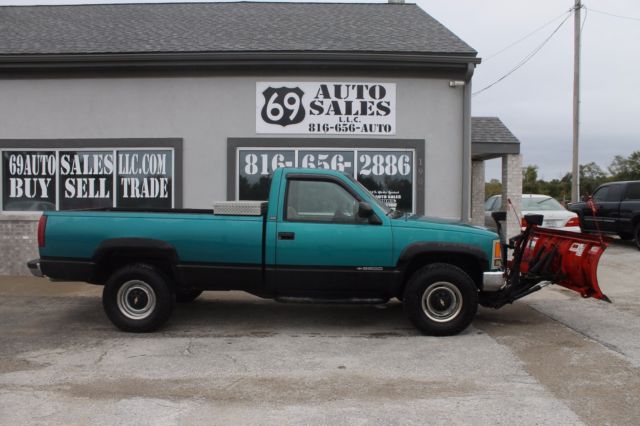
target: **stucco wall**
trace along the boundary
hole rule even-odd
[[[425,210],[427,214],[448,217],[460,217],[461,202],[462,142],[462,89],[448,87],[449,79],[400,78],[383,78],[376,76],[327,77],[322,75],[310,76],[211,76],[193,77],[87,78],[47,79],[0,79],[0,138],[116,138],[139,137],[184,137],[184,164],[183,198],[185,207],[208,207],[213,199],[226,199],[226,142],[228,137],[261,137],[255,133],[255,81],[372,81],[395,82],[397,86],[397,133],[394,138],[426,139],[426,185]]]

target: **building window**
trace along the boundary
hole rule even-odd
[[[2,211],[24,211],[65,210],[114,207],[132,208],[174,208],[174,150],[165,148],[133,148],[103,148],[39,150],[17,149],[2,149]]]
[[[115,167],[115,157],[113,151],[60,151],[58,155],[59,163],[59,185],[58,192],[59,196],[58,209],[63,210],[112,207],[114,190],[113,178]]]
[[[57,174],[57,153],[53,151],[4,151],[2,156],[3,182],[3,210],[18,211],[49,210],[54,210],[56,206]]]
[[[317,148],[261,148],[241,147],[237,150],[236,167],[237,191],[236,198],[240,200],[267,200],[272,172],[279,167],[294,167],[336,170],[353,176],[378,198],[391,208],[402,211],[415,212],[415,169],[414,165],[415,153],[413,149],[400,149],[364,148],[360,149],[340,148],[321,149]]]

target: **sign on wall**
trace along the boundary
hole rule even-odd
[[[113,174],[115,165],[113,151],[61,151],[59,155],[60,165],[59,169],[60,181],[59,195],[60,199],[59,206],[60,210],[113,207]]]
[[[138,208],[173,208],[173,150],[167,149],[88,149],[70,150],[59,149],[50,151],[30,150],[7,150],[2,152],[2,211],[25,211],[64,210],[111,207]]]
[[[386,151],[358,150],[358,171],[357,180],[361,183],[375,196],[391,208],[403,211],[412,211],[413,201],[413,151]]]
[[[172,152],[164,150],[125,150],[117,152],[117,179],[118,185],[117,206],[122,207],[138,207],[142,205],[149,208],[170,208],[172,197],[172,179],[173,159]]]
[[[378,198],[393,209],[410,212],[415,211],[414,194],[414,151],[410,149],[346,149],[292,148],[248,148],[238,148],[237,154],[238,188],[237,199],[242,200],[267,200],[273,171],[280,167],[295,167],[334,170],[346,173],[355,178]]]
[[[316,134],[325,135],[332,134],[355,135],[394,135],[396,131],[396,85],[392,83],[350,82],[345,83],[335,82],[256,82],[256,133],[277,134]]]
[[[55,209],[56,203],[56,181],[57,161],[56,152],[48,151],[5,151],[2,156],[3,180],[3,209],[17,211],[48,210]]]

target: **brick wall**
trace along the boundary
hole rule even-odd
[[[502,161],[502,200],[503,204],[502,209],[507,211],[507,227],[506,231],[507,239],[520,233],[520,224],[513,213],[513,209],[506,203],[509,198],[518,216],[521,217],[522,193],[522,159],[521,155],[505,155]]]
[[[37,240],[37,230],[39,215],[6,215],[2,214],[0,218],[0,275],[30,275],[29,271],[26,265],[27,261],[38,257]]]
[[[472,216],[471,221],[474,225],[485,226],[485,221],[484,203],[485,201],[485,161],[472,161]]]

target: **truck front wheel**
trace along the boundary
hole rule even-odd
[[[104,309],[108,317],[115,326],[124,331],[131,332],[148,332],[156,330],[168,320],[172,312],[175,301],[175,297],[170,286],[169,279],[162,272],[147,264],[132,264],[118,269],[111,275],[104,288],[102,300]]]
[[[457,334],[469,326],[477,311],[478,303],[478,291],[472,279],[461,269],[453,265],[441,263],[436,263],[425,266],[414,273],[407,284],[404,294],[404,306],[410,320],[423,334],[435,336],[445,336]]]

